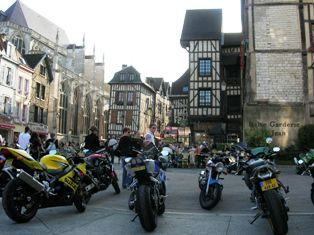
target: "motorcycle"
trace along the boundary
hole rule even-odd
[[[257,209],[258,211],[254,218],[250,222],[252,225],[258,218],[262,216],[267,218],[272,230],[275,235],[282,235],[288,233],[288,213],[289,209],[283,196],[283,190],[286,194],[289,192],[289,188],[284,186],[278,178],[279,172],[272,161],[263,159],[260,159],[247,163],[247,167],[252,169],[250,180],[252,183],[252,192],[251,196],[254,200],[257,205],[251,209]],[[280,151],[280,147],[274,147],[272,151],[268,155],[275,155]]]
[[[314,149],[310,149],[307,153],[303,154],[305,153],[299,154],[299,156],[298,157],[294,157],[294,161],[296,165],[296,174],[303,175],[307,174],[308,176],[310,173],[309,165],[310,167],[314,162]]]
[[[156,146],[147,151],[136,151],[139,156],[131,158],[126,158],[126,170],[133,178],[133,180],[129,187],[131,191],[129,202],[129,210],[135,210],[136,215],[132,221],[134,221],[138,216],[141,224],[144,229],[149,232],[154,230],[157,225],[157,215],[162,215],[165,210],[166,186],[166,177],[165,170],[168,163],[168,151],[162,151],[160,156],[156,156]]]
[[[86,208],[86,204],[91,195],[87,190],[88,186],[86,182],[86,163],[80,158],[67,159],[60,155],[56,155],[53,151],[49,154],[41,158],[39,162],[23,150],[6,147],[0,147],[0,151],[17,171],[16,176],[8,182],[3,192],[2,204],[5,212],[9,218],[18,223],[24,223],[30,221],[36,214],[38,209],[57,206],[74,205],[79,212],[84,212]]]
[[[96,187],[91,188],[91,193],[93,194],[97,192],[105,190],[111,185],[112,185],[117,195],[118,194],[120,193],[120,188],[118,182],[118,178],[116,173],[112,164],[111,165],[110,157],[107,151],[107,148],[103,148],[93,153],[92,153],[86,157],[87,169],[91,174],[92,175],[91,179]],[[88,152],[90,151],[85,149],[84,152]]]
[[[224,165],[223,161],[223,157],[217,156],[210,159],[208,161],[205,170],[200,173],[198,181],[199,185],[199,187],[201,190],[199,197],[199,201],[202,208],[205,209],[209,210],[213,208],[217,205],[221,198],[223,187],[222,182],[221,184],[220,180],[224,179],[219,176],[223,173],[226,174]]]
[[[312,183],[311,192],[311,200],[314,206],[314,183]],[[314,162],[309,168],[311,175],[313,178],[314,180]]]
[[[235,172],[233,173],[237,175],[240,173],[239,171],[246,155],[246,150],[241,146],[237,144],[236,144],[231,147],[231,151],[226,153],[226,154],[228,157],[226,163],[227,163],[226,166],[227,172],[230,173]]]

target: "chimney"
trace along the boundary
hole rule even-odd
[[[128,67],[127,64],[122,64],[122,70]]]

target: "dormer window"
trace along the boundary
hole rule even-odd
[[[183,86],[182,88],[182,92],[188,92],[189,88],[188,90],[188,86]]]
[[[135,74],[129,74],[130,81],[134,81],[135,79]]]
[[[120,76],[120,81],[126,81],[127,74],[123,73],[121,73]]]
[[[40,65],[40,74],[43,76],[47,75],[46,74],[46,67],[42,65]]]

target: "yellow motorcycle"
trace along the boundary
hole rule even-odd
[[[53,153],[43,156],[38,163],[33,157],[23,150],[6,147],[0,147],[0,154],[5,157],[8,164],[17,169],[16,175],[5,187],[3,193],[2,203],[4,210],[9,218],[18,223],[22,223],[27,222],[33,218],[36,214],[38,209],[43,208],[59,206],[74,205],[79,212],[85,212],[86,205],[91,196],[88,190],[89,177],[86,173],[86,165],[85,160],[79,157],[75,157],[68,159],[60,155]]]

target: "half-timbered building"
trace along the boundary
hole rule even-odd
[[[115,73],[113,79],[109,82],[110,88],[109,116],[108,131],[109,137],[114,136],[116,137],[121,135],[123,127],[129,127],[132,132],[139,131],[143,136],[148,129],[149,124],[154,121],[154,107],[156,106],[154,96],[155,98],[155,91],[153,87],[142,81],[140,73],[132,66],[123,65],[121,70]]]
[[[187,50],[189,54],[188,87],[185,87],[188,91],[187,113],[192,135],[192,142],[211,141],[217,141],[222,142],[226,141],[228,135],[233,133],[240,134],[241,127],[241,105],[239,102],[240,92],[240,69],[238,61],[239,57],[240,40],[238,36],[225,35],[222,31],[222,9],[210,9],[208,10],[187,10],[181,36],[181,46]],[[228,104],[238,107],[228,109]],[[226,56],[226,67],[224,67],[224,62]],[[235,95],[238,101],[233,101]],[[229,115],[228,111],[232,111],[232,115]],[[236,44],[233,43],[233,39],[236,39]],[[229,118],[234,120],[229,122]],[[228,98],[229,95],[234,97]]]

